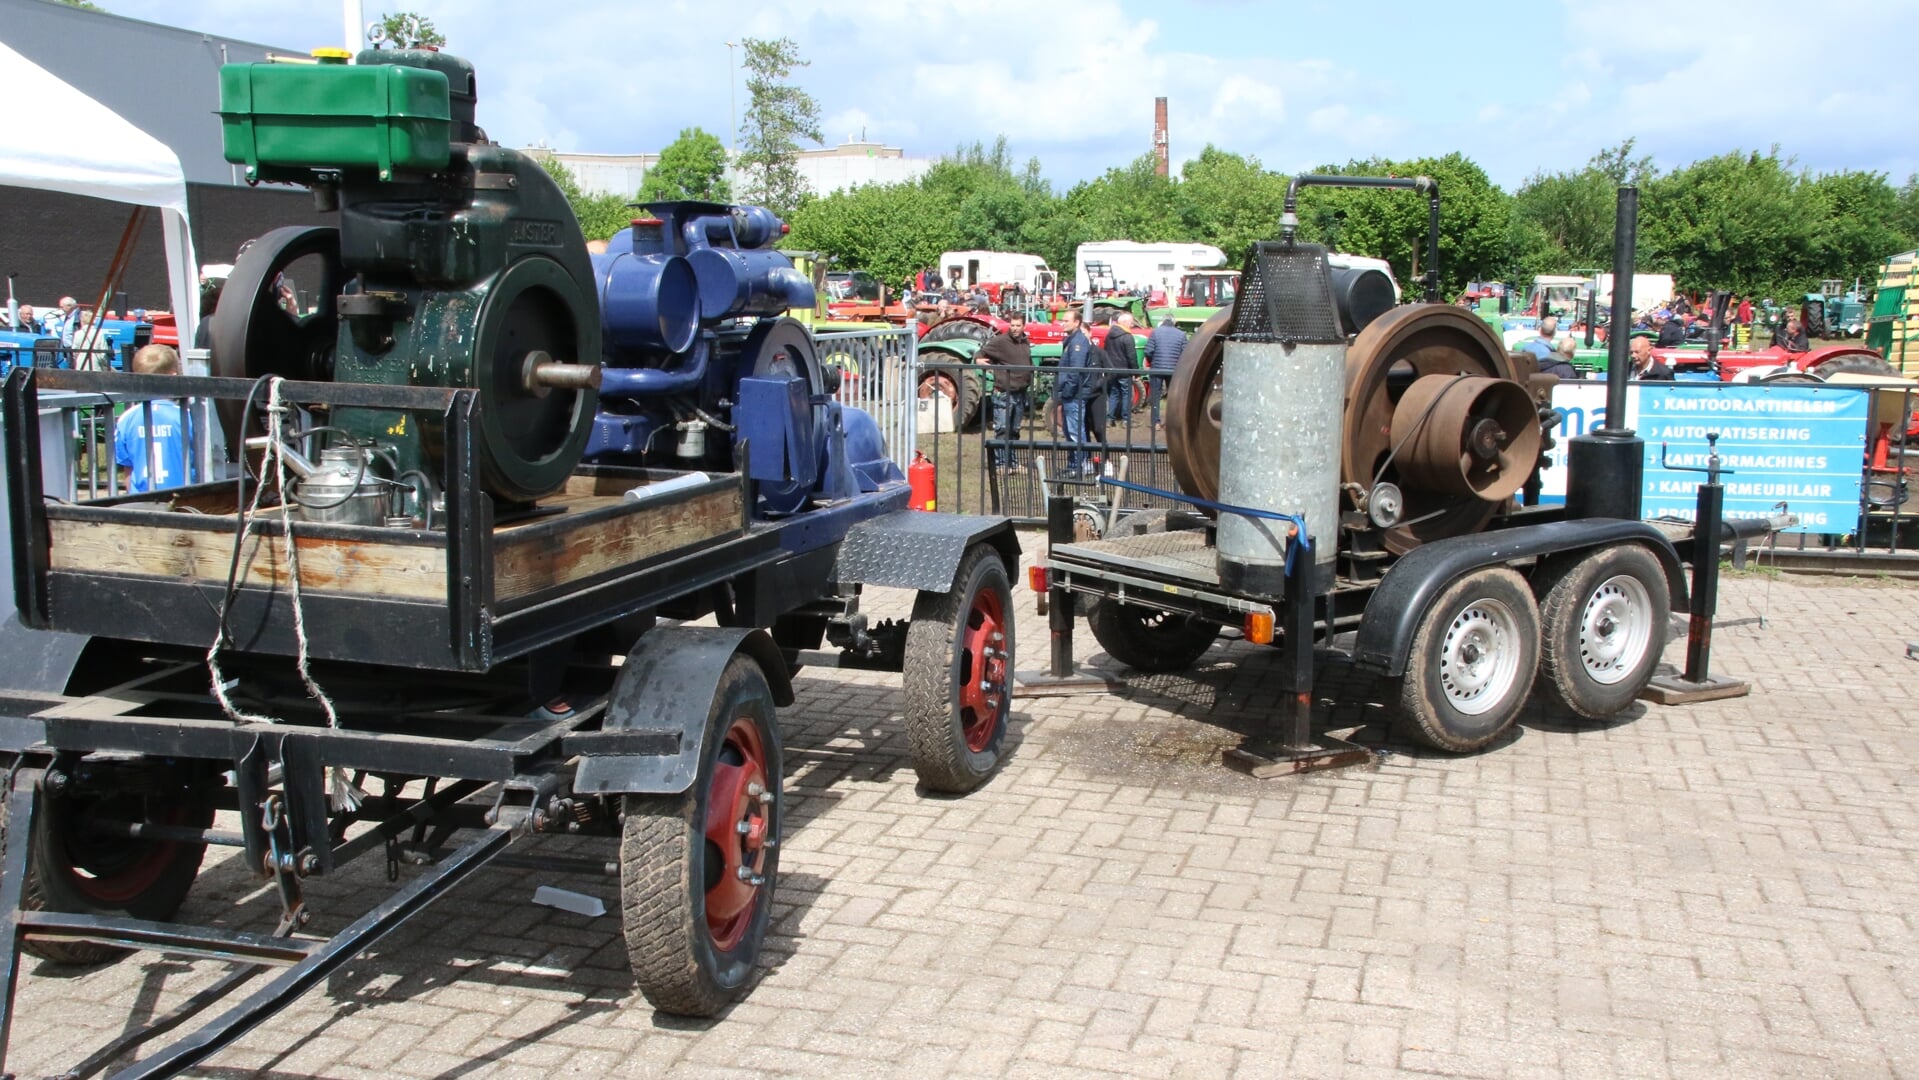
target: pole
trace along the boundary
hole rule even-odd
[[[729,102],[730,122],[728,146],[730,156],[737,153],[737,133],[738,129],[736,91],[736,67],[734,50],[738,47],[738,43],[729,41],[725,43],[729,50]]]
[[[1693,575],[1685,679],[1689,683],[1704,683],[1710,681],[1709,669],[1712,623],[1716,608],[1723,501],[1723,486],[1720,482],[1720,459],[1716,447],[1717,433],[1709,433],[1707,481],[1699,486],[1697,493],[1693,555]]]
[[[1611,318],[1608,346],[1607,413],[1604,430],[1623,432],[1627,407],[1627,386],[1630,369],[1630,332],[1632,317],[1632,287],[1635,264],[1638,193],[1636,186],[1627,185],[1619,187],[1617,199]]]
[[[343,14],[344,48],[355,55],[367,45],[366,33],[361,0],[343,0]]]
[[[1611,325],[1608,342],[1607,412],[1603,423],[1586,434],[1574,437],[1568,444],[1566,516],[1570,519],[1603,518],[1637,521],[1641,514],[1644,476],[1644,443],[1625,424],[1628,392],[1632,278],[1635,258],[1638,193],[1636,187],[1622,186],[1618,192]]]

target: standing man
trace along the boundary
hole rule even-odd
[[[1533,354],[1540,362],[1540,367],[1543,372],[1556,354],[1557,316],[1552,314],[1545,314],[1539,318],[1536,337],[1525,342],[1520,348]]]
[[[1104,346],[1108,367],[1117,373],[1109,378],[1107,394],[1107,414],[1110,422],[1124,422],[1130,417],[1134,377],[1131,373],[1139,369],[1138,347],[1132,332],[1136,324],[1131,314],[1122,312],[1109,330]]]
[[[1065,333],[1059,365],[1056,392],[1061,404],[1066,439],[1070,445],[1065,472],[1069,477],[1085,471],[1088,455],[1086,447],[1088,405],[1099,392],[1101,382],[1099,369],[1092,367],[1096,349],[1084,330],[1079,309],[1069,308],[1061,312],[1060,322]]]
[[[1168,382],[1177,368],[1187,342],[1186,334],[1177,327],[1171,317],[1167,315],[1149,336],[1148,341],[1150,419],[1153,427],[1157,428],[1162,424],[1161,403]]]
[[[1630,344],[1630,378],[1635,381],[1675,381],[1673,370],[1653,356],[1654,342],[1650,334],[1638,333],[1633,335]]]
[[[980,362],[995,366],[992,416],[996,439],[1002,444],[994,448],[993,461],[995,468],[1010,469],[1019,467],[1018,457],[1011,444],[1021,434],[1030,406],[1030,389],[1033,377],[1030,344],[1025,334],[1025,314],[1016,311],[1009,316],[1007,330],[991,338],[979,351]]]
[[[156,399],[149,402],[131,404],[116,422],[114,445],[115,461],[123,488],[132,494],[185,485],[188,479],[188,429],[178,400]],[[136,351],[129,366],[132,373],[147,375],[176,375],[181,372],[179,356],[173,348],[162,345],[147,345]]]
[[[63,346],[70,348],[74,345],[74,334],[79,325],[77,300],[70,296],[63,296],[58,302],[59,315],[50,317],[49,331],[61,337]]]

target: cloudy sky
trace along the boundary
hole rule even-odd
[[[481,122],[498,141],[586,152],[654,151],[689,124],[722,134],[730,127],[728,39],[791,36],[811,63],[796,79],[819,100],[827,143],[864,135],[928,157],[1005,133],[1018,159],[1037,156],[1049,178],[1064,186],[1149,150],[1154,96],[1170,98],[1171,147],[1176,164],[1211,142],[1285,171],[1373,155],[1400,158],[1462,150],[1510,189],[1536,170],[1579,166],[1596,150],[1632,136],[1665,167],[1731,149],[1779,147],[1806,167],[1879,169],[1900,182],[1919,168],[1919,102],[1910,89],[1911,43],[1919,40],[1919,0],[1859,0],[1827,6],[1795,0],[1550,0],[1536,5],[1314,0],[787,0],[779,4],[725,0],[400,0],[435,21],[454,51],[475,61],[481,81]],[[343,20],[339,3],[292,0],[99,0],[111,12],[294,49],[339,43]],[[369,19],[388,6],[365,0]]]

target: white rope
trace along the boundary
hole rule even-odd
[[[297,546],[292,525],[291,500],[287,493],[287,472],[283,436],[286,408],[280,397],[282,378],[270,377],[267,411],[268,436],[262,463],[262,476],[254,491],[239,542],[243,546],[260,518],[259,507],[266,487],[264,466],[271,458],[275,488],[281,493],[278,506],[284,544],[284,555],[295,632],[297,669],[309,698],[322,706],[329,730],[340,727],[336,706],[312,676],[309,665],[309,640],[304,619]],[[224,636],[226,597],[222,597],[220,628],[207,654],[214,694],[228,717],[240,722],[278,723],[278,719],[245,712],[232,703],[217,658]],[[357,809],[366,795],[352,784],[342,769],[331,768],[329,782],[330,800],[336,810]]]

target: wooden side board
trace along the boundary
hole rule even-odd
[[[640,513],[595,514],[571,528],[525,529],[496,532],[495,598],[505,601],[585,579],[678,550],[737,535],[742,529],[742,494],[736,485]]]
[[[57,572],[99,573],[192,580],[225,585],[233,556],[232,532],[170,527],[167,514],[157,514],[151,526],[64,519],[50,519],[50,569]],[[337,538],[296,537],[301,588],[423,600],[445,599],[447,589],[445,546],[368,544]],[[289,573],[283,537],[251,534],[242,548],[238,581],[244,586],[274,589],[288,587]]]
[[[736,482],[657,505],[631,504],[619,495],[633,480],[579,477],[554,498],[565,507],[560,513],[503,524],[493,532],[494,598],[504,602],[593,578],[664,555],[739,535],[744,526],[743,491]],[[117,513],[113,520],[87,519],[83,506],[49,519],[51,571],[187,580],[224,586],[233,556],[232,520],[165,512]],[[307,592],[332,592],[433,602],[448,598],[445,535],[366,529],[344,537],[336,526],[327,536],[296,535],[300,587]],[[242,546],[238,580],[243,586],[270,589],[288,588],[290,572],[282,536],[252,534]]]

